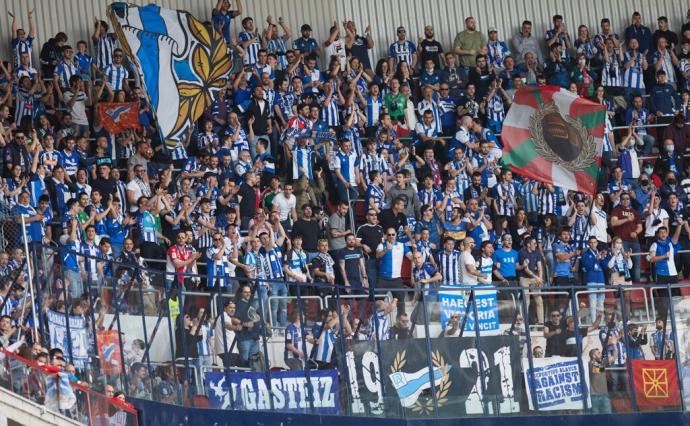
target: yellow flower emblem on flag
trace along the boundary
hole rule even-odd
[[[197,120],[213,102],[212,91],[226,86],[226,74],[231,70],[231,61],[221,34],[211,28],[206,27],[199,21],[189,14],[188,19],[189,28],[197,43],[192,52],[192,70],[200,79],[200,83],[186,82],[180,82],[177,86],[180,96],[180,108],[177,121],[171,134],[175,134],[187,124],[188,120]]]
[[[658,369],[646,368],[642,370],[643,388],[643,392],[646,398],[668,398],[669,394],[669,383],[666,369]]]

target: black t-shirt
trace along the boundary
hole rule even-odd
[[[351,49],[346,49],[347,53],[351,54],[354,57],[358,58],[363,65],[365,69],[372,69],[371,64],[369,57],[367,45],[367,38],[358,34],[355,38]]]
[[[375,251],[378,245],[382,242],[383,238],[383,228],[379,225],[374,225],[366,224],[359,227],[357,231],[356,237],[362,239],[362,244],[366,245],[372,250],[372,254],[369,256],[375,256]]]
[[[408,225],[407,218],[403,213],[394,214],[392,209],[386,209],[381,212],[379,220],[380,220],[381,226],[384,232],[389,228],[394,228],[398,233],[402,232],[403,228]],[[375,247],[371,248],[375,250]]]
[[[241,200],[239,204],[241,217],[253,217],[256,211],[256,192],[254,188],[246,183],[243,183],[240,187],[238,195],[241,196]]]
[[[109,194],[117,195],[116,192],[116,181],[113,179],[106,179],[98,178],[93,181],[91,185],[93,189],[98,189],[101,193],[104,200],[107,200]],[[128,200],[120,200],[121,203],[124,203]]]
[[[360,259],[363,258],[363,252],[359,249],[349,249],[346,247],[340,250],[337,253],[338,261],[344,260],[344,265],[347,278],[351,285],[361,284],[361,277],[359,265]]]
[[[317,251],[317,248],[320,230],[317,220],[305,220],[301,219],[294,222],[290,236],[301,235],[303,241],[302,245],[304,250],[308,252],[313,252]]]
[[[548,328],[550,333],[560,328],[562,333],[558,334],[554,334],[553,336],[546,338],[546,344],[545,355],[546,357],[555,356],[562,354],[564,349],[565,341],[565,331],[566,327],[564,319],[562,320],[557,324],[551,321],[545,322],[544,326]]]
[[[430,40],[424,39],[420,44],[420,62],[423,69],[426,61],[430,59],[434,62],[435,68],[437,71],[441,69],[440,63],[439,54],[443,52],[443,48],[439,42],[435,40]]]
[[[562,335],[563,333],[563,351],[559,355],[563,356],[572,357],[577,356],[577,343],[575,330],[570,330],[564,329]],[[586,336],[588,332],[587,327],[582,327],[578,330],[580,342]]]

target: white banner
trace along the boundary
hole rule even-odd
[[[578,410],[583,409],[583,390],[579,365],[577,357],[552,357],[548,358],[533,358],[534,372],[534,388],[539,411],[566,410]],[[530,410],[535,410],[532,392],[532,382],[528,359],[524,358],[522,360],[525,381]],[[586,365],[583,360],[583,372],[587,389],[589,389],[589,376]],[[591,407],[588,391],[588,398],[587,405]]]

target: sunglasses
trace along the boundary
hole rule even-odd
[[[386,235],[389,236],[393,236],[393,237],[397,235],[394,233],[390,233]]]
[[[214,242],[222,242],[222,239],[218,239],[214,238],[213,241]]]

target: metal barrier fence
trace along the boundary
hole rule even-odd
[[[67,373],[61,372],[55,367],[49,366],[42,366],[5,350],[0,348],[0,386],[18,395],[45,406],[50,410],[63,415],[85,425],[108,425],[115,424],[125,426],[135,426],[139,425],[137,412],[131,404],[114,397],[109,397],[95,391],[85,384],[74,382],[67,377]]]
[[[45,343],[62,347],[68,360],[95,385],[110,384],[136,398],[195,407],[410,418],[500,415],[548,414],[554,410],[572,413],[635,412],[647,409],[638,403],[641,387],[633,380],[638,358],[669,358],[657,367],[676,380],[669,381],[667,390],[683,397],[663,409],[682,410],[690,400],[690,314],[690,284],[589,287],[580,286],[475,288],[471,287],[373,288],[355,296],[339,285],[285,283],[290,295],[284,298],[292,327],[284,330],[273,329],[270,304],[278,299],[260,290],[272,281],[257,282],[243,278],[228,278],[229,287],[187,291],[197,277],[206,285],[206,277],[160,271],[79,255],[85,279],[82,321],[64,315],[77,301],[70,298],[71,278],[51,258],[68,254],[42,245],[30,248],[39,304],[44,307],[39,325]],[[604,386],[593,371],[589,352],[603,348],[611,357],[610,366],[603,367]],[[662,330],[645,331],[650,343],[635,346],[638,338],[627,332],[630,327],[654,326],[658,316],[662,321]],[[546,323],[535,323],[535,304],[527,301],[536,294],[542,296]],[[107,264],[112,275],[91,279],[90,260]],[[603,303],[593,323],[590,318],[590,295],[602,295]],[[104,362],[103,352],[108,344],[114,351],[115,363]],[[155,292],[159,294],[147,309],[144,296]],[[247,284],[247,293],[229,291]],[[61,314],[57,308],[61,301],[67,303]],[[56,330],[64,339],[53,338]],[[355,309],[354,298],[362,306]]]

